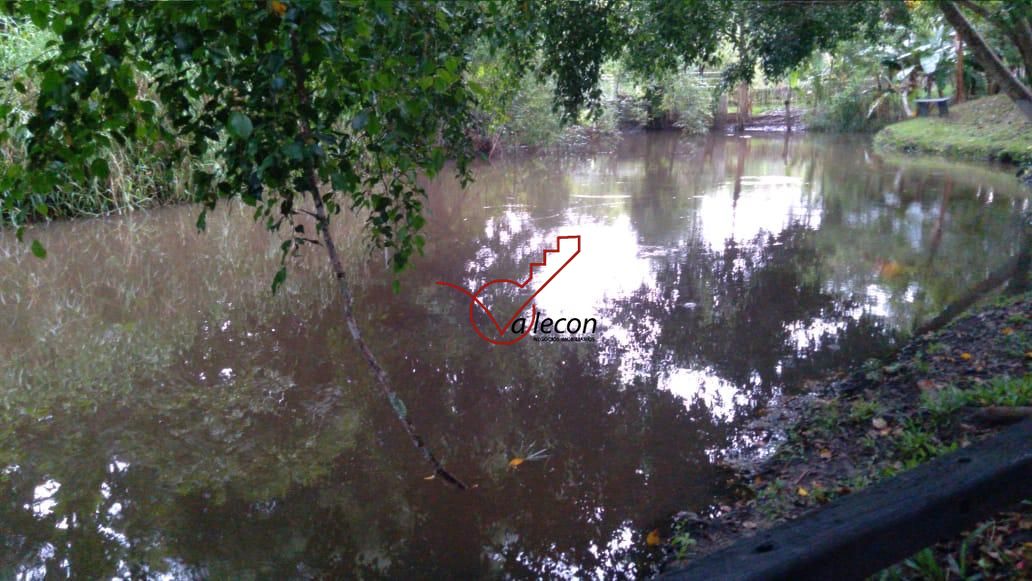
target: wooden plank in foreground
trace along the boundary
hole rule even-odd
[[[925,547],[958,534],[965,529],[1026,498],[1032,498],[1032,420],[1027,420],[968,448],[961,449],[854,494],[843,497],[814,512],[737,542],[732,545],[660,576],[664,579],[833,579],[837,581],[860,579],[902,560]]]

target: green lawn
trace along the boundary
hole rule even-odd
[[[1003,161],[1013,163],[1032,163],[1032,125],[1004,94],[975,100],[952,107],[948,118],[931,117],[915,118],[888,126],[875,136],[875,145],[881,149],[898,151],[935,154],[956,158]]]

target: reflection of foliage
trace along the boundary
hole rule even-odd
[[[428,481],[403,435],[386,428],[393,411],[362,384],[361,361],[342,331],[323,315],[336,299],[317,253],[306,253],[278,295],[269,297],[267,281],[278,265],[278,245],[237,212],[212,217],[206,238],[193,235],[190,207],[114,222],[72,223],[40,233],[56,261],[0,261],[0,299],[5,307],[0,339],[0,540],[1,578],[31,564],[88,578],[170,571],[184,577],[392,576],[445,574],[550,576],[579,568],[647,572],[636,551],[660,519],[685,508],[701,509],[721,491],[722,476],[710,456],[737,443],[739,423],[780,393],[828,367],[864,358],[1016,249],[1008,221],[1022,200],[1005,196],[1004,185],[968,171],[956,175],[948,198],[943,174],[865,159],[855,144],[836,141],[727,140],[717,136],[698,142],[631,138],[613,155],[506,161],[483,169],[479,182],[463,193],[445,181],[429,184],[429,245],[399,296],[389,292],[376,264],[357,291],[373,338],[416,421],[455,471],[480,487],[464,496]],[[627,227],[636,246],[630,257],[648,266],[643,287],[594,306],[607,334],[598,344],[531,344],[492,350],[469,331],[465,303],[431,282],[478,280],[525,270],[541,239],[576,224]],[[741,218],[756,207],[760,186],[735,187],[753,176],[797,176],[802,184],[777,194],[792,197],[800,212],[779,229],[718,240],[707,234],[709,201],[724,202]],[[735,395],[731,420],[707,398],[661,390],[664,374],[687,369],[717,380]],[[512,454],[533,442],[551,457],[507,470]],[[60,485],[46,516],[37,487],[51,480]],[[350,267],[362,268],[360,238],[352,237]],[[618,198],[577,197],[600,192],[618,194]]]
[[[632,329],[632,341],[650,353],[652,374],[662,374],[671,367],[712,370],[746,395],[751,407],[761,406],[775,393],[774,388],[793,384],[800,377],[818,370],[813,359],[828,367],[851,361],[885,347],[890,339],[881,325],[864,318],[854,319],[850,302],[825,290],[825,269],[814,245],[815,231],[793,224],[776,236],[763,234],[744,245],[732,241],[721,251],[713,251],[691,241],[657,270],[656,288],[640,290],[632,301],[614,303],[610,317]],[[817,332],[805,332],[815,326]]]

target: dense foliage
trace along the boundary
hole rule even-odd
[[[544,87],[553,87],[564,119],[577,119],[584,104],[600,113],[604,63],[622,58],[630,70],[658,75],[694,63],[712,63],[721,42],[734,44],[740,64],[728,74],[751,77],[755,62],[770,76],[783,75],[816,48],[825,48],[882,13],[880,4],[809,9],[805,3],[745,4],[716,0],[695,3],[559,1],[518,5],[505,3],[391,2],[356,1],[340,3],[285,2],[166,4],[156,7],[143,3],[22,2],[11,5],[14,13],[57,35],[49,50],[24,70],[39,87],[20,79],[13,84],[23,95],[39,89],[28,112],[4,103],[5,140],[21,140],[29,167],[7,164],[2,183],[6,220],[20,227],[32,211],[47,208],[49,196],[63,184],[101,181],[112,172],[104,150],[130,142],[158,143],[169,158],[214,156],[215,168],[195,175],[194,197],[210,207],[221,197],[241,196],[273,229],[290,222],[296,211],[296,196],[312,189],[302,171],[310,165],[319,182],[333,187],[323,195],[331,213],[346,205],[366,210],[373,243],[391,250],[394,266],[401,269],[420,246],[421,202],[415,174],[436,174],[448,158],[458,159],[461,172],[470,157],[467,129],[478,101],[489,100],[468,70],[477,44],[486,45],[505,74],[519,78],[531,70],[536,79],[515,103],[540,112]],[[311,239],[300,231],[291,246]]]
[[[40,80],[34,110],[26,117],[6,103],[1,111],[8,127],[5,136],[24,135],[25,164],[8,164],[1,183],[8,220],[21,227],[25,208],[47,205],[48,196],[63,183],[104,180],[111,172],[104,149],[130,142],[152,144],[173,160],[214,154],[218,170],[198,174],[193,192],[196,200],[211,208],[220,197],[241,197],[273,230],[292,220],[299,208],[298,196],[326,184],[333,190],[318,193],[332,214],[345,205],[368,211],[367,225],[374,244],[390,248],[395,268],[401,268],[421,245],[422,206],[415,176],[439,172],[449,156],[458,159],[461,172],[468,157],[465,134],[475,86],[465,80],[465,49],[479,9],[445,2],[385,5],[373,2],[287,4],[276,2],[241,5],[232,3],[170,4],[131,3],[29,2],[17,7],[37,25],[60,35],[45,58],[34,61],[32,74]],[[310,240],[300,224],[285,250]],[[23,93],[30,89],[18,80],[13,86]]]

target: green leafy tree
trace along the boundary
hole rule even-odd
[[[938,5],[947,20],[973,52],[976,59],[989,76],[996,82],[1028,119],[1032,120],[1032,37],[1032,3],[1028,0],[1010,0],[985,2],[943,0],[938,0]],[[969,15],[980,18],[1005,37],[1017,50],[1020,55],[1020,62],[1026,71],[1024,83],[1007,65],[1001,58],[998,50],[987,43],[986,36],[977,30],[970,20]]]
[[[24,163],[7,164],[0,180],[5,215],[21,236],[28,207],[45,211],[49,194],[63,182],[103,180],[110,171],[103,153],[110,145],[141,141],[164,149],[171,158],[215,156],[218,170],[199,173],[194,198],[205,207],[197,223],[203,230],[207,211],[221,199],[241,198],[271,230],[291,229],[282,247],[284,260],[304,244],[324,245],[342,296],[342,315],[365,360],[412,440],[443,479],[463,486],[445,470],[416,433],[407,410],[365,340],[354,315],[351,289],[330,228],[331,217],[347,207],[364,213],[371,243],[387,250],[394,270],[399,272],[422,247],[423,195],[416,176],[435,176],[449,158],[457,160],[457,172],[465,177],[470,156],[465,132],[477,89],[466,79],[466,55],[482,8],[480,4],[443,2],[388,3],[372,1],[316,2],[272,2],[126,3],[63,1],[19,2],[7,8],[59,36],[48,52],[30,65],[39,85],[34,109],[26,120],[8,102],[0,106],[4,139],[19,138]],[[274,290],[286,277],[285,266],[274,276]],[[42,257],[46,250],[34,240],[32,251]]]
[[[163,153],[173,162],[203,158],[214,162],[193,177],[193,198],[204,207],[196,224],[203,230],[207,212],[220,200],[240,198],[270,230],[290,233],[282,246],[284,265],[272,280],[274,289],[286,280],[286,259],[306,243],[323,245],[339,288],[343,319],[376,380],[414,444],[444,480],[464,486],[443,468],[416,432],[407,409],[365,339],[355,316],[351,289],[329,224],[344,207],[362,213],[371,245],[384,249],[397,273],[423,248],[424,192],[416,178],[437,176],[450,158],[465,182],[472,153],[467,134],[481,91],[469,69],[479,40],[503,50],[505,67],[518,76],[537,63],[537,73],[555,85],[556,104],[566,120],[575,119],[585,105],[598,110],[601,98],[599,83],[604,63],[629,53],[641,67],[659,71],[710,61],[723,41],[736,38],[741,65],[734,74],[747,78],[758,61],[769,77],[784,74],[812,52],[860,30],[856,25],[878,17],[881,3],[814,3],[797,0],[750,4],[719,0],[692,2],[555,0],[530,3],[360,0],[253,0],[156,3],[139,1],[25,0],[2,4],[5,11],[55,35],[46,50],[24,67],[37,86],[14,81],[16,93],[35,104],[25,113],[9,99],[0,102],[0,138],[11,160],[1,171],[2,217],[21,235],[30,214],[46,215],[53,192],[68,183],[95,184],[111,175],[105,152],[131,142]],[[41,258],[47,251],[35,240],[31,250]]]

